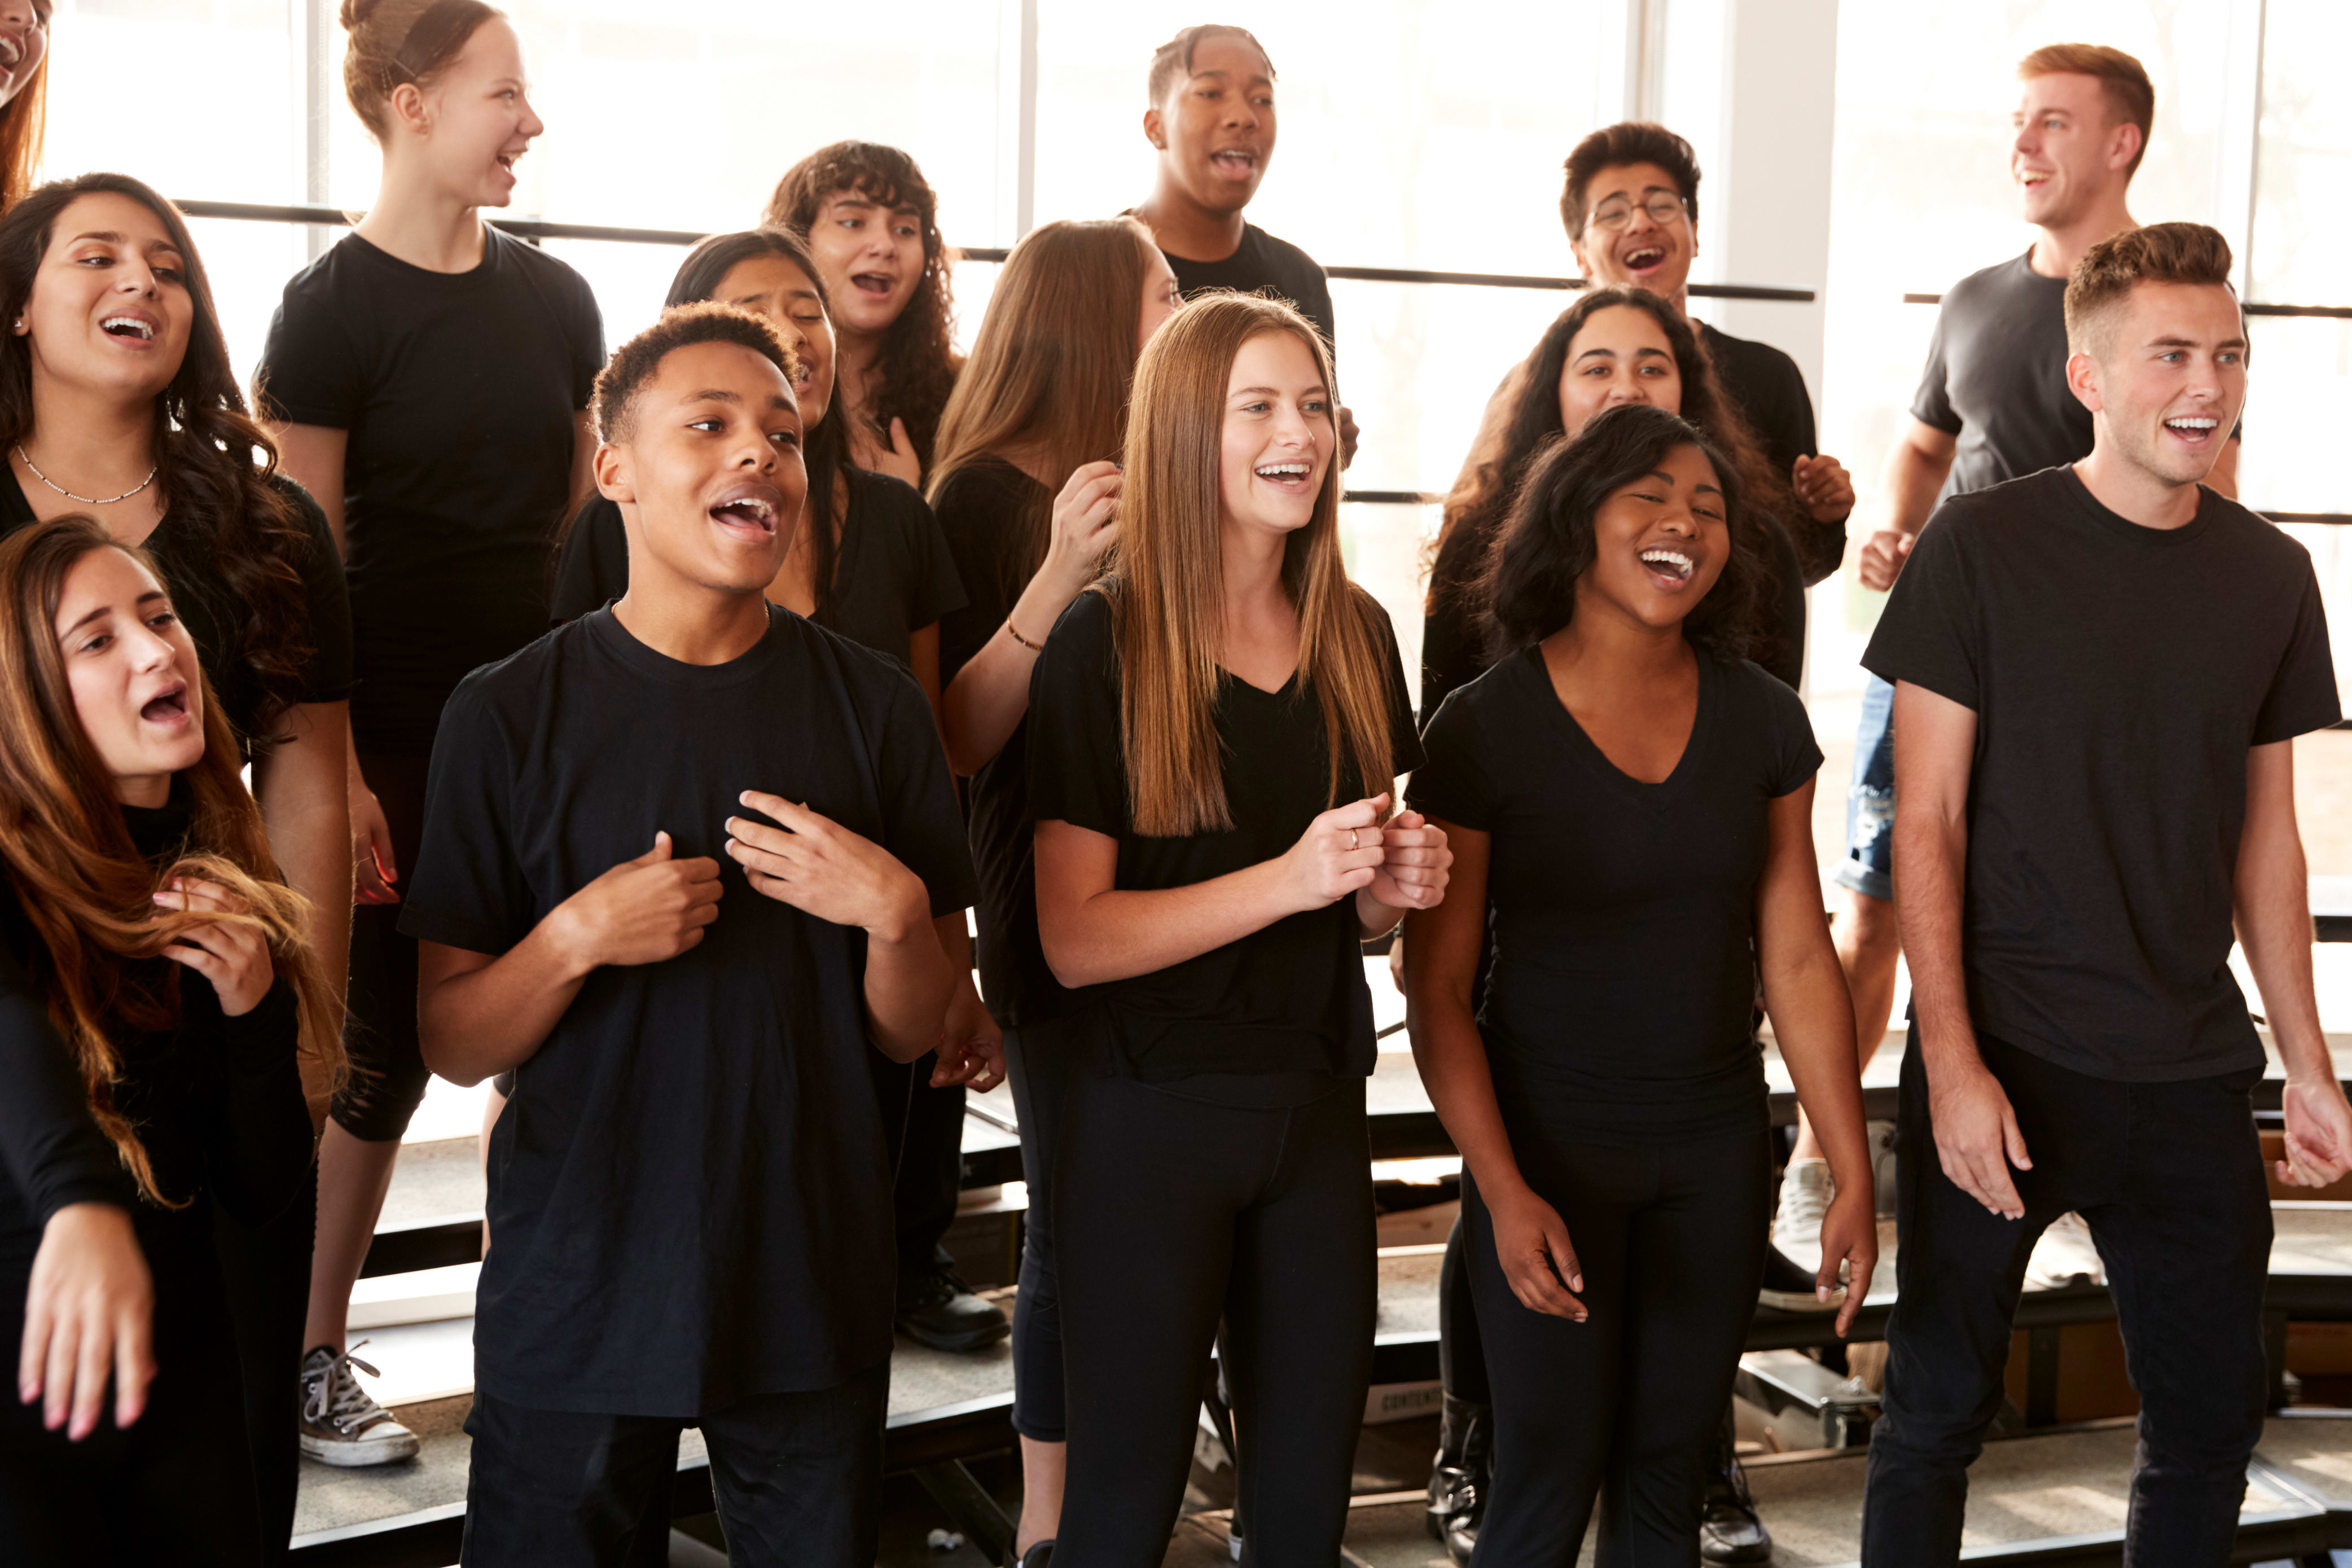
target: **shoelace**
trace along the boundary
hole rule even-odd
[[[353,1367],[373,1376],[382,1375],[375,1366],[356,1358],[352,1352],[368,1342],[363,1340],[332,1358],[322,1369],[311,1375],[317,1380],[306,1393],[304,1416],[311,1421],[326,1420],[347,1435],[357,1425],[383,1412],[375,1400],[358,1384],[352,1371]]]

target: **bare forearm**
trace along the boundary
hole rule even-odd
[[[1831,1164],[1833,1177],[1841,1187],[1849,1187],[1868,1175],[1867,1133],[1860,1085],[1851,998],[1845,978],[1825,929],[1815,920],[1816,932],[1792,954],[1777,952],[1766,942],[1760,967],[1765,1004],[1780,1054],[1789,1069],[1806,1117]]]
[[[436,1074],[466,1087],[517,1067],[535,1054],[556,1027],[594,966],[582,961],[565,929],[565,911],[560,906],[513,948],[483,967],[436,978],[429,971],[420,981],[419,1022],[421,1051],[426,1065]]]
[[[2306,862],[2297,831],[2253,825],[2242,843],[2234,889],[2237,933],[2256,984],[2273,1040],[2291,1076],[2332,1075],[2334,1071],[2315,1005]]]
[[[1168,890],[1101,892],[1076,904],[1065,919],[1047,915],[1041,903],[1041,937],[1046,959],[1062,985],[1073,988],[1127,978],[1171,967],[1261,930],[1297,910],[1285,900],[1286,881],[1280,861],[1269,861],[1202,883]]]
[[[1355,894],[1355,905],[1360,938],[1368,940],[1383,936],[1396,928],[1407,912],[1404,908],[1389,904],[1375,897],[1370,888],[1367,887]]]
[[[1943,1062],[1955,1067],[1981,1066],[1968,1004],[1961,946],[1961,894],[1965,872],[1966,831],[1958,821],[1921,810],[1906,810],[1899,794],[1894,843],[1895,879],[1903,891],[1896,905],[1922,1048],[1931,1071]]]
[[[913,1061],[938,1045],[949,1002],[958,985],[958,972],[942,948],[938,929],[927,917],[902,921],[893,933],[869,932],[864,992],[869,1026],[876,1046],[895,1061]]]
[[[1886,525],[1915,536],[1923,528],[1934,507],[1936,498],[1950,472],[1952,455],[1928,450],[1911,438],[1899,439],[1889,461],[1886,479],[1890,513]]]
[[[1465,993],[1459,987],[1408,980],[1408,1027],[1416,1064],[1435,1110],[1474,1182],[1492,1198],[1525,1185],[1499,1110],[1489,1062]]]
[[[1000,752],[1025,716],[1035,652],[1022,645],[1001,626],[986,645],[963,666],[943,694],[942,708],[950,766],[960,776],[971,778]],[[1024,635],[1039,635],[1024,629]]]

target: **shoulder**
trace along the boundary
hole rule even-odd
[[[1022,501],[1028,489],[1043,488],[1013,465],[992,455],[982,455],[960,464],[937,482],[929,505],[938,515],[993,513]]]
[[[2265,517],[2208,487],[2200,490],[2200,510],[2210,520],[2208,526],[2231,540],[2232,545],[2298,575],[2314,570],[2311,554],[2305,543]]]
[[[1750,658],[1717,660],[1727,693],[1741,706],[1769,715],[1776,726],[1790,722],[1811,733],[1811,722],[1801,697],[1782,680]]]
[[[1310,276],[1318,281],[1325,280],[1324,268],[1314,257],[1299,246],[1273,235],[1255,225],[1244,225],[1247,235],[1254,239],[1265,257],[1276,267],[1286,272]]]
[[[1477,675],[1450,692],[1428,723],[1433,734],[1441,720],[1465,730],[1480,727],[1495,713],[1517,709],[1528,702],[1538,671],[1523,651],[1511,653]]]
[[[1048,637],[1048,651],[1058,648],[1070,656],[1099,652],[1116,657],[1118,607],[1112,599],[1116,585],[1099,583],[1078,594],[1056,621]]]
[[[833,672],[852,711],[861,716],[882,716],[887,722],[908,716],[918,716],[924,735],[934,731],[929,701],[907,664],[790,612],[772,612],[778,636],[798,641],[807,659]]]
[[[1919,538],[1923,549],[1931,532],[1937,536],[1937,549],[1969,550],[1979,547],[1989,538],[2012,533],[2042,531],[2039,524],[2051,511],[2073,507],[2076,484],[2069,468],[2056,465],[1979,489],[1948,496],[1936,507]]]
[[[1741,339],[1703,323],[1702,337],[1714,358],[1737,363],[1745,376],[1759,380],[1766,379],[1792,381],[1801,384],[1802,373],[1794,358],[1776,346],[1760,340]]]
[[[500,267],[512,267],[518,273],[543,286],[593,303],[593,292],[584,277],[566,262],[538,246],[505,232],[493,224],[486,225],[487,244],[496,249]]]
[[[1964,308],[1980,305],[2017,287],[2024,280],[2039,277],[2031,270],[2030,251],[1976,270],[1955,282],[1944,294],[1941,308],[1948,311],[1958,306]]]
[[[591,642],[586,616],[554,628],[506,657],[474,669],[455,687],[442,720],[445,734],[462,710],[469,723],[516,719],[536,709],[550,681],[590,654]]]
[[[859,468],[852,465],[844,469],[848,477],[850,506],[861,523],[887,522],[901,531],[930,522],[932,511],[919,491],[894,476]]]
[[[287,309],[317,307],[322,308],[349,292],[365,287],[364,275],[369,269],[369,259],[362,243],[348,235],[288,278],[281,296]]]
[[[281,471],[270,474],[264,482],[288,508],[288,515],[308,537],[310,549],[313,553],[323,549],[331,559],[335,549],[331,528],[322,508],[308,489],[289,476]]]

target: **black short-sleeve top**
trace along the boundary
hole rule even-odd
[[[478,265],[456,275],[418,268],[350,234],[290,280],[271,322],[256,381],[268,418],[348,432],[342,499],[358,685],[352,694],[354,735],[361,750],[429,753],[443,701],[469,670],[513,653],[546,630],[549,557],[569,498],[578,422],[604,359],[602,320],[589,284],[572,267],[531,245],[490,227]]]
[[[1698,707],[1682,759],[1663,782],[1637,781],[1612,764],[1559,699],[1538,646],[1513,654],[1445,699],[1423,737],[1428,758],[1411,782],[1411,804],[1433,818],[1489,834],[1491,965],[1479,1020],[1506,1120],[1531,1118],[1548,1133],[1618,1145],[1716,1136],[1761,1125],[1766,1083],[1753,1033],[1755,902],[1769,844],[1769,805],[1813,779],[1822,758],[1800,698],[1761,666],[1700,654]]]
[[[1034,671],[1028,723],[1028,786],[1034,819],[1061,821],[1118,839],[1116,889],[1159,890],[1196,884],[1283,855],[1323,810],[1394,788],[1392,779],[1360,780],[1346,767],[1333,799],[1325,726],[1314,689],[1296,677],[1273,693],[1225,674],[1220,681],[1215,715],[1233,828],[1176,839],[1134,833],[1121,737],[1121,682],[1112,601],[1100,590],[1082,593],[1057,622]],[[1369,1074],[1377,1055],[1353,898],[1285,918],[1244,937],[1157,972],[1087,988],[1075,994],[1105,1030],[1108,1067],[1145,1082],[1171,1082],[1202,1074]],[[1358,590],[1355,603],[1379,635],[1394,771],[1408,772],[1421,761],[1407,689],[1387,615]]]

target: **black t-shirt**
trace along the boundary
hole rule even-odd
[[[1492,962],[1479,1019],[1505,1117],[1534,1116],[1544,1132],[1619,1145],[1714,1136],[1761,1125],[1767,1087],[1753,1032],[1755,899],[1768,853],[1769,802],[1804,786],[1823,760],[1797,695],[1757,664],[1699,655],[1699,706],[1684,755],[1664,781],[1637,781],[1612,764],[1559,701],[1538,648],[1528,648],[1453,695],[1426,727],[1426,761],[1411,781],[1413,809],[1492,837],[1488,894]]]
[[[1926,367],[1910,411],[1919,421],[1958,439],[1955,456],[1939,501],[2084,458],[2094,446],[2093,418],[2066,384],[2067,349],[2063,306],[2065,280],[2036,274],[2029,253],[1977,272],[1956,283],[1941,301]]]
[[[1393,779],[1364,781],[1345,771],[1337,801],[1330,798],[1326,729],[1314,691],[1294,677],[1274,694],[1222,673],[1215,717],[1234,828],[1184,838],[1145,838],[1133,832],[1122,744],[1120,674],[1113,606],[1101,591],[1082,593],[1057,622],[1033,674],[1029,725],[1031,813],[1118,838],[1117,889],[1155,890],[1191,886],[1280,856],[1292,847],[1316,814],[1377,791],[1393,791]],[[1353,898],[1289,916],[1244,937],[1157,972],[1087,988],[1076,994],[1097,1010],[1114,1071],[1147,1082],[1170,1082],[1201,1074],[1330,1073],[1369,1075],[1377,1055]],[[1395,771],[1407,773],[1421,762],[1408,692],[1387,619],[1359,589],[1356,601],[1381,633]]]
[[[1241,243],[1232,256],[1217,261],[1198,261],[1162,251],[1186,299],[1213,289],[1231,289],[1247,293],[1265,292],[1292,303],[1320,330],[1328,348],[1336,346],[1335,318],[1327,277],[1321,266],[1301,248],[1273,236],[1255,225],[1245,223]]]
[[[562,901],[668,831],[678,856],[717,857],[726,883],[718,918],[697,946],[659,965],[604,967],[591,975],[542,1047],[516,1071],[512,1099],[490,1137],[488,1215],[496,1237],[478,1290],[478,1385],[494,1396],[541,1407],[688,1418],[746,1395],[833,1386],[888,1354],[895,1284],[889,1173],[866,1056],[862,933],[822,922],[754,891],[723,851],[725,821],[748,788],[782,794],[880,844],[925,881],[935,915],[968,906],[971,878],[957,807],[928,703],[900,666],[778,608],[752,651],[721,666],[688,666],[646,648],[605,611],[592,612],[466,680],[451,698],[432,761],[422,849],[400,925],[407,936],[481,954],[504,954]]]
[[[249,757],[264,694],[252,667],[228,654],[230,631],[247,612],[219,572],[217,554],[182,516],[167,512],[143,544],[161,569],[176,613],[185,624],[205,674]],[[308,638],[312,649],[299,699],[305,704],[343,701],[352,694],[352,631],[348,594],[331,528],[314,499],[298,484],[281,476],[270,481],[293,505],[309,539],[290,563],[301,577],[308,614]],[[14,475],[0,476],[0,538],[37,520]]]
[[[1814,413],[1801,371],[1790,356],[1768,343],[1733,337],[1704,322],[1696,325],[1722,392],[1746,420],[1777,474],[1789,479],[1799,458],[1818,455],[1818,442]],[[1802,576],[1798,590],[1822,580],[1838,570],[1846,544],[1846,523],[1822,524],[1806,516],[1779,521],[1800,561]],[[1800,595],[1794,624],[1801,644],[1804,612]]]
[[[352,716],[359,748],[424,755],[431,748],[441,705],[467,671],[519,650],[547,628],[547,558],[568,498],[577,423],[604,360],[601,318],[587,282],[565,264],[491,227],[480,264],[464,274],[438,274],[399,260],[352,234],[289,280],[270,327],[257,378],[269,418],[347,431],[343,503],[358,680]]]
[[[971,850],[981,891],[976,923],[981,991],[992,1015],[1002,1027],[1040,1023],[1060,1012],[1068,997],[1044,960],[1037,927],[1034,868],[1034,832],[1028,796],[1027,718],[1026,714],[1002,747],[971,779],[966,794]],[[994,636],[1028,583],[1022,558],[1031,519],[1047,515],[1053,497],[1046,487],[1011,463],[988,455],[955,469],[942,483],[936,496],[936,514],[969,598],[941,622],[940,675],[943,688]],[[1040,629],[1024,629],[1034,639]]]
[[[850,467],[832,603],[827,612],[810,618],[828,630],[908,664],[912,634],[964,604],[965,594],[938,524],[919,493],[896,478]],[[628,589],[628,559],[625,527],[618,505],[600,496],[584,504],[568,531],[560,559],[551,615],[560,624],[620,598]]]
[[[2244,813],[2248,749],[2331,725],[2340,716],[2322,599],[2307,551],[2268,522],[2207,489],[2192,523],[2170,531],[2139,527],[2099,505],[2071,468],[2056,468],[1945,502],[1929,520],[1898,580],[1864,659],[1875,675],[1927,688],[1977,712],[1978,728],[1969,803],[1962,938],[1969,1005],[1977,1029],[2075,1071],[2114,1081],[2168,1082],[2260,1065],[2264,1058],[2231,969],[2233,873]]]

